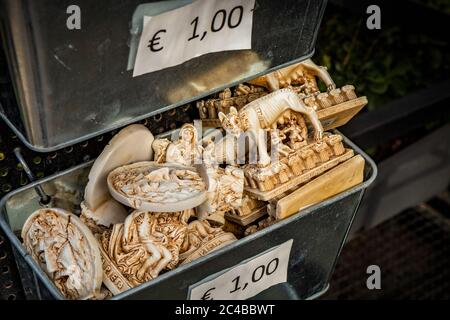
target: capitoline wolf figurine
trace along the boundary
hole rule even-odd
[[[322,124],[318,118],[314,108],[306,106],[296,93],[290,89],[281,89],[256,100],[248,104],[238,112],[234,107],[230,108],[230,113],[226,116],[223,112],[219,113],[219,118],[224,129],[238,137],[243,132],[248,132],[252,135],[257,147],[259,157],[258,162],[261,166],[266,166],[270,163],[271,159],[267,151],[267,144],[264,129],[270,128],[285,112],[289,110],[306,115],[309,119],[315,130],[315,138],[318,143],[322,140],[323,132]]]

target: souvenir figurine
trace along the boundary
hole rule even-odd
[[[267,152],[267,146],[263,129],[268,128],[282,116],[285,111],[289,110],[306,115],[312,124],[315,130],[315,138],[317,142],[321,141],[323,134],[323,129],[321,124],[314,109],[306,106],[296,93],[289,89],[281,89],[256,100],[248,104],[238,112],[233,106],[229,114],[219,113],[219,118],[225,130],[227,130],[237,136],[243,132],[248,132],[253,135],[259,155],[259,165],[266,166],[271,162],[270,157]]]
[[[186,264],[209,253],[233,242],[237,240],[235,236],[231,233],[222,231],[222,228],[217,228],[211,227],[208,221],[195,220],[189,224],[185,241],[182,246],[182,253],[180,254],[181,264]]]
[[[244,188],[244,174],[241,169],[233,166],[226,166],[226,168],[202,166],[198,166],[200,174],[203,176],[207,186],[207,196],[206,201],[197,208],[197,217],[200,219],[207,219],[221,225],[225,223],[224,214],[229,211],[240,207],[241,205]]]
[[[202,147],[198,145],[198,141],[197,132],[196,128],[191,124],[184,124],[180,130],[179,134],[180,138],[176,141],[171,143],[167,145],[166,153],[165,162],[172,163],[176,163],[181,164],[187,166],[191,166],[201,161]]]
[[[127,217],[124,223],[116,224],[109,230],[103,233],[101,237],[101,250],[103,263],[104,283],[112,293],[116,294],[155,278],[164,270],[174,269],[179,263],[179,253],[184,242],[188,225],[187,221],[193,213],[190,209],[182,211],[166,213],[162,212],[156,213],[151,212],[135,211]]]
[[[158,164],[154,162],[138,162],[133,164],[119,167],[112,171],[108,176],[107,180],[109,189],[111,194],[117,201],[135,209],[157,212],[175,212],[193,208],[204,202],[206,198],[206,187],[204,182],[194,168],[173,164]]]
[[[242,170],[233,166],[229,166],[225,168],[220,168],[216,156],[215,143],[210,139],[205,141],[205,146],[202,146],[198,140],[198,134],[196,128],[191,124],[184,124],[180,130],[178,139],[174,141],[170,141],[166,139],[156,139],[153,144],[154,150],[160,165],[171,165],[171,163],[178,163],[186,165],[195,165],[196,169],[199,173],[206,186],[206,197],[204,202],[198,205],[196,210],[198,219],[207,219],[216,224],[223,225],[225,221],[224,216],[225,212],[240,207],[244,185],[244,176]]]
[[[224,90],[196,103],[204,127],[214,127],[205,138],[200,139],[196,126],[188,122],[175,131],[176,124],[170,125],[173,130],[156,139],[144,125],[132,125],[123,129],[110,141],[91,168],[83,197],[73,192],[59,193],[55,203],[70,205],[74,213],[56,208],[36,210],[26,221],[22,230],[23,243],[27,251],[37,262],[65,297],[71,299],[99,299],[118,294],[156,278],[162,274],[200,258],[237,240],[236,236],[250,235],[308,207],[353,187],[364,180],[364,158],[354,152],[337,131],[329,131],[346,123],[368,103],[366,97],[358,97],[352,84],[337,88],[326,69],[307,60]],[[197,91],[204,87],[196,84],[209,84],[204,88],[215,87],[210,73],[207,78],[202,75],[200,81],[185,85],[167,94],[167,98],[179,100],[192,90]],[[317,80],[321,80],[326,86],[326,92],[320,92]],[[222,74],[223,65],[212,72]],[[80,219],[76,216],[81,211]]]
[[[84,194],[84,200],[82,204],[82,220],[89,224],[94,230],[103,229],[108,227],[116,223],[123,222],[128,214],[126,208],[112,197],[109,191],[107,183],[107,177],[110,172],[120,166],[126,165],[135,162],[151,160],[153,156],[152,144],[154,139],[150,131],[143,125],[134,124],[123,129],[114,136],[95,161],[90,171]]]
[[[21,234],[26,250],[41,267],[61,292],[63,296],[69,299],[91,299],[99,296],[102,279],[101,261],[98,243],[91,231],[78,217],[67,211],[57,208],[39,209],[29,216],[23,226]]]

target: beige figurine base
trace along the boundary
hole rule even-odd
[[[264,206],[254,210],[250,213],[243,216],[240,216],[235,214],[231,212],[227,212],[225,215],[225,218],[242,226],[246,226],[254,222],[260,218],[267,214],[267,208],[268,207]]]
[[[127,279],[119,270],[112,261],[109,256],[101,246],[99,246],[100,248],[103,272],[103,282],[106,287],[110,290],[113,295],[117,295],[123,292],[132,288],[133,286]]]
[[[213,251],[221,248],[237,240],[234,234],[226,232],[221,232],[213,238],[206,241],[202,242],[201,246],[189,255],[181,264],[182,265],[187,264],[195,260],[208,254]]]
[[[245,188],[245,192],[250,195],[264,201],[267,201],[284,193],[290,190],[296,186],[300,184],[304,183],[320,175],[330,169],[347,160],[351,158],[354,154],[353,150],[349,149],[346,149],[346,152],[342,155],[328,161],[300,175],[287,180],[286,182],[269,191],[262,191],[256,188]]]
[[[318,118],[319,118],[325,131],[327,131],[341,126],[345,124],[353,118],[368,102],[366,97],[360,97],[355,99],[348,101],[323,109],[317,111]]]
[[[357,97],[354,86],[350,85],[346,85],[341,88],[335,89],[328,92],[320,93],[308,96],[302,99],[305,104],[314,108],[317,112],[317,116],[322,124],[324,131],[327,131],[336,128],[345,124],[353,118],[368,102],[366,96]],[[268,94],[268,92],[260,92],[254,87],[250,87],[250,93],[240,96],[236,95],[231,97],[228,93],[230,90],[222,92],[219,98],[198,102],[197,106],[200,111],[200,115],[203,127],[221,127],[221,123],[218,117],[219,112],[229,113],[231,107],[235,108],[239,111],[245,104]],[[296,86],[291,89],[296,91]]]
[[[179,258],[182,264],[186,264],[190,262],[237,240],[234,234],[223,231],[221,227],[218,228],[212,227],[208,221],[195,220],[190,222],[187,228],[185,239],[181,248]]]
[[[305,183],[354,156],[354,151],[350,149],[345,149],[343,153],[337,156],[334,156],[327,161],[321,162],[318,164],[311,164],[312,168],[309,170],[307,161],[303,168],[299,168],[298,174],[296,174],[296,167],[290,167],[282,162],[281,161],[282,168],[277,173],[268,175],[266,171],[270,172],[270,168],[259,168],[255,166],[247,167],[244,171],[246,175],[246,186],[244,189],[246,194],[260,200],[267,201],[279,196],[301,184]],[[258,176],[263,176],[263,181],[255,181]]]
[[[285,197],[277,201],[275,215],[276,219],[283,219],[307,207],[318,203],[353,187],[359,184],[363,181],[363,174],[365,162],[363,156],[357,155],[319,176]]]
[[[228,220],[238,224],[242,226],[246,226],[262,217],[267,214],[267,202],[258,200],[254,198],[249,197],[249,195],[245,194],[242,200],[242,204],[239,208],[228,211],[225,216]]]

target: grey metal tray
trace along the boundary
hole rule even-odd
[[[257,76],[310,57],[313,53],[317,33],[327,0],[256,0],[253,23],[252,40],[252,50],[231,51],[209,54],[191,60],[181,65],[133,78],[131,70],[127,70],[130,54],[137,39],[143,13],[150,15],[157,11],[149,0],[145,7],[137,10],[142,0],[105,1],[79,0],[76,4],[81,8],[81,30],[68,30],[66,26],[67,8],[74,1],[30,0],[0,0],[2,34],[17,99],[17,106],[0,106],[0,115],[28,147],[37,151],[52,151],[81,141],[189,102]],[[170,5],[170,1],[157,4]]]
[[[334,267],[356,213],[365,189],[373,182],[377,173],[376,165],[368,156],[348,139],[344,139],[345,144],[354,149],[356,154],[360,154],[365,158],[364,182],[357,186],[298,213],[256,233],[239,240],[208,255],[159,276],[155,279],[116,296],[112,299],[186,299],[189,285],[196,283],[210,275],[233,266],[251,257],[255,256],[288,240],[293,239],[293,244],[289,264],[287,283],[275,286],[259,294],[254,298],[289,299],[308,299],[316,297],[326,291]],[[58,299],[63,299],[57,288],[32,258],[28,255],[16,234],[19,234],[24,221],[35,209],[40,208],[39,199],[33,188],[39,185],[51,194],[55,183],[78,183],[81,192],[84,188],[83,176],[89,171],[91,163],[81,165],[21,188],[6,195],[0,202],[0,224],[11,241],[20,259],[24,259],[38,279],[36,289],[41,297],[49,296]]]

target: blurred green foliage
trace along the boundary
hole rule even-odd
[[[317,42],[315,55],[313,59],[316,63],[326,66],[337,85],[354,84],[359,94],[368,96],[369,103],[367,109],[372,110],[383,105],[387,102],[423,88],[435,82],[449,78],[450,65],[449,44],[445,39],[436,39],[429,35],[418,33],[411,33],[398,27],[383,26],[381,30],[370,30],[366,28],[365,16],[358,17],[353,15],[346,10],[336,5],[328,4],[322,23]]]

